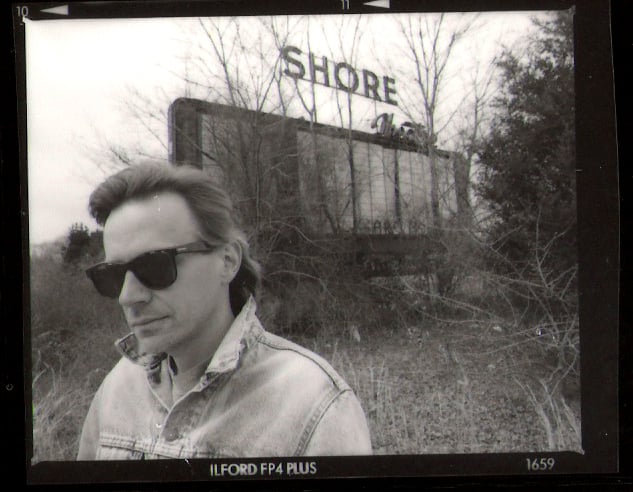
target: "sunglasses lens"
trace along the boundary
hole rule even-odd
[[[151,289],[163,289],[173,284],[177,276],[177,272],[173,254],[167,251],[153,251],[141,255],[128,263],[122,264],[114,264],[104,263],[89,268],[86,272],[87,276],[91,279],[96,288],[101,295],[113,298],[119,297],[125,278],[126,273],[129,269],[142,284]]]
[[[86,271],[87,276],[91,279],[95,287],[100,294],[104,296],[114,298],[118,297],[122,287],[125,275],[125,270],[121,265],[102,264],[92,267]]]
[[[134,260],[130,268],[137,278],[147,287],[153,289],[164,289],[171,285],[176,279],[177,274],[173,256],[167,252],[163,251],[157,251],[144,254]]]

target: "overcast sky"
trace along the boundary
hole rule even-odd
[[[91,190],[105,177],[95,164],[99,157],[94,150],[105,140],[121,145],[146,145],[149,152],[164,153],[164,149],[138,123],[131,120],[123,105],[132,87],[150,98],[158,89],[172,99],[186,95],[182,75],[192,69],[183,61],[194,47],[186,41],[199,27],[198,19],[74,20],[34,21],[26,19],[27,107],[30,241],[33,245],[65,236],[73,222],[81,222],[95,230],[96,225],[87,213],[87,200]],[[481,20],[484,26],[459,45],[455,68],[469,64],[476,58],[489,59],[500,47],[500,40],[507,45],[530,28],[529,14],[516,12],[504,14],[486,14]],[[388,46],[398,38],[388,15],[374,15],[366,25],[363,35],[364,65],[375,71],[398,70],[397,60],[389,67],[377,66],[370,56],[381,49],[394,50]],[[316,35],[310,46],[314,53],[327,55],[337,48]],[[369,119],[382,110],[374,105],[365,110]],[[247,31],[256,25],[253,19],[242,18]],[[340,23],[341,16],[327,17],[327,23]],[[446,92],[459,98],[459,88]],[[166,138],[166,126],[158,131]],[[301,38],[292,42],[301,43]]]

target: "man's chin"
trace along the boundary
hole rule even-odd
[[[139,349],[140,353],[145,354],[159,354],[167,351],[164,344],[160,343],[156,340],[143,339],[139,339]]]
[[[169,317],[161,317],[163,318],[158,318],[148,321],[128,321],[128,325],[139,340],[143,340],[161,336],[168,328],[165,324],[169,322]]]
[[[135,328],[134,331],[139,344],[139,349],[141,353],[150,354],[158,354],[166,351],[166,346],[164,334],[153,331],[152,330]]]

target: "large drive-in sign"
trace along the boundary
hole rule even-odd
[[[313,123],[305,120],[258,112],[191,99],[178,99],[170,106],[170,158],[175,163],[189,162],[212,173],[235,197],[249,220],[299,222],[306,233],[314,236],[351,235],[364,238],[372,244],[372,250],[385,252],[420,247],[416,241],[436,226],[433,215],[432,186],[436,187],[436,206],[446,224],[465,212],[468,177],[460,173],[460,160],[456,154],[432,148],[436,176],[432,177],[429,143],[411,138],[412,128],[401,128],[402,132],[386,132],[388,115],[380,115],[375,122],[376,134]]]

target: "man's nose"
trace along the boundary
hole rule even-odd
[[[121,306],[128,307],[138,303],[148,302],[151,297],[151,290],[141,283],[132,271],[127,271],[124,280],[118,301]]]

